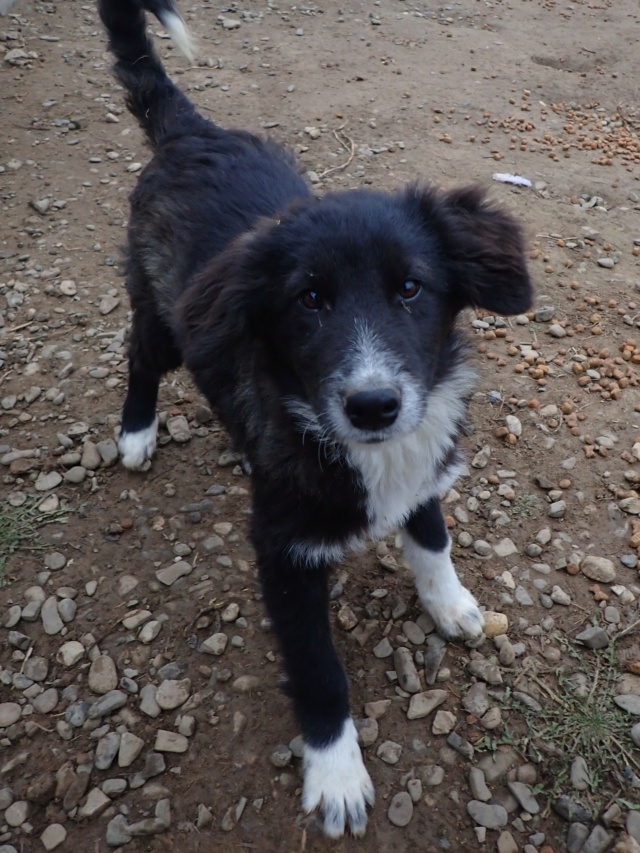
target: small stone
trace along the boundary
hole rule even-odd
[[[571,598],[568,593],[564,591],[561,587],[555,585],[552,589],[551,595],[550,596],[553,602],[560,605],[567,606],[571,606]]]
[[[128,732],[123,732],[120,741],[118,753],[118,766],[122,768],[128,767],[134,762],[141,752],[144,746],[144,740],[132,733]]]
[[[19,704],[12,702],[8,702],[0,704],[0,728],[6,728],[17,722],[20,718],[23,710]]]
[[[121,734],[117,732],[112,731],[100,738],[96,747],[95,762],[96,768],[100,770],[106,770],[110,768],[119,750],[121,739]]]
[[[138,635],[138,640],[146,645],[150,644],[159,635],[162,625],[161,621],[153,620],[144,624]]]
[[[640,716],[640,696],[632,695],[619,695],[614,697],[614,701],[620,708],[628,713],[636,716]]]
[[[562,500],[551,503],[548,509],[548,516],[551,518],[560,518],[564,516],[566,509],[566,502]]]
[[[65,555],[60,552],[51,552],[45,555],[44,560],[45,567],[51,571],[58,571],[66,566],[67,562]]]
[[[179,415],[167,419],[166,426],[168,432],[172,439],[177,443],[183,444],[187,442],[191,439],[191,435],[187,419],[183,415]]]
[[[98,788],[93,788],[88,794],[86,800],[78,810],[78,816],[81,818],[93,818],[98,816],[111,804],[111,800],[103,791]]]
[[[60,617],[57,604],[57,600],[55,596],[51,596],[45,600],[42,606],[41,613],[41,619],[45,633],[51,636],[58,634],[63,629],[64,625]]]
[[[630,734],[633,741],[636,746],[640,747],[640,722],[632,727]]]
[[[165,568],[159,570],[155,573],[158,580],[165,586],[170,586],[179,579],[190,574],[193,570],[193,566],[185,561],[179,561]]]
[[[140,710],[146,715],[150,717],[155,718],[159,716],[161,712],[161,709],[156,701],[157,687],[152,684],[146,684],[140,691]]]
[[[63,644],[60,648],[56,656],[56,660],[67,667],[73,666],[75,664],[85,655],[85,648],[79,641],[70,641]]]
[[[594,556],[585,557],[580,566],[582,573],[592,580],[602,583],[611,583],[616,580],[616,570],[613,562],[607,558]]]
[[[518,553],[517,545],[509,538],[504,538],[493,546],[496,556],[505,558]]]
[[[515,597],[518,603],[522,606],[533,606],[534,602],[527,590],[521,585],[518,585],[515,590]]]
[[[502,721],[500,708],[496,707],[492,707],[486,712],[479,721],[481,727],[487,730],[491,730],[495,729],[501,725]]]
[[[209,654],[219,656],[223,654],[227,646],[228,638],[226,634],[219,632],[211,636],[202,643],[200,647],[200,651]]]
[[[111,690],[99,699],[94,702],[89,711],[89,718],[96,719],[109,715],[125,705],[127,700],[127,695],[123,692],[119,690]]]
[[[120,847],[131,841],[131,835],[128,829],[127,821],[124,815],[118,814],[108,823],[106,833],[106,842],[109,847]]]
[[[29,811],[29,802],[21,800],[12,803],[6,810],[4,814],[4,822],[11,827],[19,827],[26,822]]]
[[[410,649],[400,647],[394,651],[393,659],[396,672],[398,676],[398,681],[402,689],[409,693],[416,694],[420,689],[420,681]]]
[[[476,824],[483,826],[489,829],[496,829],[507,825],[508,819],[508,815],[506,809],[500,805],[491,805],[475,800],[471,800],[467,805],[467,811]]]
[[[444,778],[444,769],[438,765],[426,765],[419,769],[422,784],[429,787],[435,787],[441,784]]]
[[[471,767],[469,774],[469,783],[471,792],[474,799],[484,802],[488,802],[491,798],[492,794],[486,783],[484,773],[478,767]]]
[[[393,654],[393,648],[387,637],[384,637],[373,649],[373,653],[376,658],[381,659],[387,658]]]
[[[489,701],[486,684],[480,681],[473,684],[462,699],[462,705],[468,712],[478,717],[482,717],[489,707]]]
[[[161,683],[156,693],[155,699],[159,707],[164,710],[172,710],[184,704],[188,698],[190,693],[191,683],[189,677],[181,680],[166,680]]]
[[[409,706],[406,717],[410,720],[420,719],[427,716],[440,705],[447,700],[449,693],[445,690],[435,690],[418,693],[411,697]]]
[[[40,714],[47,714],[52,712],[58,704],[59,699],[58,690],[55,688],[49,688],[34,699],[32,703],[35,711]]]
[[[107,655],[100,655],[92,661],[88,675],[88,685],[91,691],[97,694],[102,695],[116,689],[118,682],[118,676],[115,663],[111,657]]]
[[[535,322],[549,322],[553,317],[555,310],[554,306],[550,305],[545,305],[535,309],[534,318]]]
[[[396,764],[399,760],[402,752],[402,747],[400,744],[390,741],[384,741],[378,748],[377,753],[376,753],[379,758],[386,763],[392,765]]]
[[[369,716],[362,719],[355,720],[355,724],[358,736],[358,741],[361,747],[365,748],[372,745],[377,740],[379,732],[379,727],[377,721]]]
[[[529,786],[521,782],[515,781],[509,781],[508,784],[509,789],[513,795],[518,801],[523,809],[531,814],[537,814],[539,811],[539,806]]]
[[[601,267],[608,269],[612,269],[615,265],[614,259],[609,257],[601,257],[597,259],[597,264]]]
[[[581,853],[604,853],[610,846],[613,842],[614,838],[604,827],[596,824],[589,835],[581,850]]]
[[[411,820],[413,815],[413,802],[409,793],[405,791],[395,794],[391,801],[388,811],[388,819],[394,826],[401,827],[407,826]]]
[[[586,629],[576,636],[576,640],[584,645],[588,648],[595,650],[605,648],[610,644],[610,639],[606,632],[601,627],[594,626]]]
[[[497,842],[497,853],[518,853],[519,847],[510,831],[505,830],[500,835]],[[525,853],[527,848],[525,846]]]
[[[378,700],[366,703],[364,706],[364,712],[366,716],[376,720],[380,719],[388,710],[391,704],[391,700],[387,699],[382,700]]]
[[[46,851],[54,850],[58,847],[65,841],[67,833],[65,827],[61,824],[57,823],[53,823],[46,828],[40,837],[40,839]]]
[[[405,637],[414,645],[421,645],[425,642],[426,636],[424,631],[414,621],[405,621],[402,626],[402,631]]]
[[[456,715],[449,711],[438,710],[435,715],[432,726],[432,732],[435,736],[449,734],[454,728],[457,722]]]
[[[565,329],[559,324],[553,324],[548,327],[548,332],[552,337],[557,338],[564,338],[567,333]]]
[[[54,471],[48,473],[40,472],[34,486],[36,491],[43,492],[48,491],[57,487],[63,482],[63,478],[58,472]]]
[[[447,744],[469,760],[472,760],[474,755],[474,746],[455,732],[451,732],[447,738]]]
[[[407,781],[407,789],[413,803],[415,804],[419,803],[422,797],[423,788],[421,780],[417,779],[411,779]]]
[[[567,835],[567,853],[579,853],[583,848],[584,843],[589,835],[589,827],[582,823],[575,822],[570,825]]]
[[[492,552],[492,549],[490,544],[484,540],[474,540],[473,546],[475,553],[482,557],[490,556]]]
[[[504,747],[497,750],[492,754],[484,757],[478,762],[478,765],[485,775],[486,782],[490,784],[506,775],[511,768],[518,764],[519,760],[519,754],[509,747]]]
[[[572,786],[577,790],[583,791],[588,789],[590,784],[590,776],[587,764],[584,758],[578,755],[573,761],[571,765],[570,777]]]
[[[522,435],[522,424],[520,420],[516,416],[512,415],[507,415],[505,418],[506,425],[509,432],[509,434],[519,437]]]
[[[497,685],[502,684],[502,676],[497,666],[486,659],[471,660],[467,667],[468,671],[477,678],[481,679],[491,685]]]
[[[179,733],[160,729],[156,734],[154,749],[158,752],[183,753],[187,751],[189,744],[188,739]]]
[[[281,744],[273,752],[270,757],[271,764],[277,768],[283,768],[289,765],[293,756],[291,749],[287,745]]]

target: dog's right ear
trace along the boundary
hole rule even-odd
[[[277,226],[275,221],[263,221],[253,230],[241,236],[197,274],[177,306],[181,343],[185,364],[194,375],[201,386],[219,386],[223,374],[230,369],[236,353],[255,337],[256,323],[262,312],[268,287],[269,268],[268,259],[264,257],[270,229]]]

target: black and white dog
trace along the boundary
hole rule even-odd
[[[184,29],[170,0],[97,0],[128,103],[155,152],[132,195],[126,281],[133,308],[129,385],[123,412],[120,451],[126,468],[145,468],[156,446],[156,399],[161,376],[184,362],[251,466],[253,494],[252,533],[265,599],[285,662],[289,688],[304,738],[304,809],[320,809],[327,835],[363,834],[375,790],[363,762],[349,708],[347,679],[332,643],[328,611],[328,575],[332,565],[363,542],[402,528],[406,560],[413,570],[420,600],[445,637],[478,638],[482,633],[483,617],[472,595],[459,582],[450,558],[450,541],[437,500],[460,471],[457,441],[475,379],[455,317],[469,305],[508,315],[528,309],[532,296],[520,229],[508,213],[489,204],[477,187],[444,193],[414,185],[392,194],[355,190],[316,198],[300,175],[290,154],[274,143],[245,132],[224,129],[200,116],[187,98],[169,81],[145,31],[145,8],[184,38]]]

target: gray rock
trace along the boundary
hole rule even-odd
[[[549,505],[548,512],[548,516],[551,518],[560,518],[564,516],[566,509],[566,503],[563,499],[562,500],[556,501]]]
[[[589,834],[589,827],[582,823],[575,822],[570,825],[567,835],[567,853],[579,853],[582,849],[583,845]]]
[[[553,317],[555,310],[554,306],[550,305],[545,305],[535,309],[534,318],[535,322],[549,322]]]
[[[577,790],[582,791],[587,790],[590,784],[590,777],[588,767],[585,759],[581,756],[577,756],[573,761],[571,767],[570,775],[572,786]]]
[[[165,752],[176,753],[183,753],[187,751],[189,744],[187,737],[176,732],[161,729],[156,732],[156,737],[154,746],[154,750],[161,753]]]
[[[67,832],[64,826],[59,823],[52,823],[44,830],[40,837],[40,839],[46,851],[50,851],[59,847],[66,839]]]
[[[125,705],[127,700],[127,695],[123,692],[119,690],[112,690],[93,703],[89,711],[89,718],[96,719],[109,715]]]
[[[0,703],[0,728],[5,728],[10,726],[17,722],[20,718],[22,713],[22,707],[17,703],[11,702]]]
[[[129,831],[126,819],[123,814],[118,814],[108,823],[106,833],[106,842],[109,847],[119,847],[128,843],[132,837]]]
[[[92,692],[101,695],[108,693],[116,688],[118,683],[118,676],[115,663],[110,656],[103,654],[95,658],[91,664],[88,675],[88,685]]]
[[[420,692],[420,681],[410,649],[400,647],[394,651],[393,660],[400,687],[407,692],[414,694]]]
[[[609,645],[610,639],[606,632],[601,627],[594,626],[586,629],[576,636],[576,640],[584,645],[588,648],[595,650],[605,648]]]
[[[378,748],[377,753],[376,753],[379,758],[386,763],[392,765],[398,762],[402,753],[402,747],[400,744],[390,741],[384,741]]]
[[[483,771],[487,783],[491,784],[506,775],[511,768],[518,764],[519,760],[519,756],[511,747],[502,747],[497,750],[491,755],[484,756],[478,763],[478,767]]]
[[[408,825],[412,818],[413,814],[413,802],[409,793],[404,791],[396,794],[392,799],[387,813],[389,821],[396,827],[404,827]]]
[[[355,724],[358,735],[358,741],[361,747],[365,748],[371,745],[377,740],[379,732],[379,727],[377,722],[374,718],[366,717],[364,719],[356,720]]]
[[[476,682],[470,688],[462,699],[462,705],[468,712],[478,717],[482,717],[489,708],[489,701],[486,684],[483,682]]]
[[[534,602],[530,595],[527,591],[522,585],[518,585],[515,590],[514,594],[517,602],[522,606],[533,606]]]
[[[640,696],[632,695],[619,695],[614,697],[614,702],[622,709],[628,713],[636,716],[640,716]]]
[[[496,829],[507,825],[508,820],[508,814],[505,808],[500,805],[492,805],[475,800],[471,800],[467,805],[467,811],[476,824],[491,829]]]
[[[580,566],[582,573],[589,578],[601,583],[612,583],[616,578],[616,572],[614,563],[607,558],[594,556],[586,556],[583,560]]]
[[[444,769],[438,765],[433,765],[429,764],[419,769],[420,778],[424,786],[435,787],[441,784],[444,778]]]
[[[502,677],[500,671],[497,666],[485,658],[470,661],[467,667],[468,671],[477,678],[481,679],[491,685],[499,685],[503,683]]]
[[[52,490],[61,484],[63,480],[61,475],[55,471],[47,473],[41,472],[38,477],[35,483],[35,490],[42,492]]]
[[[569,797],[565,795],[562,795],[552,803],[553,810],[568,822],[590,823],[592,820],[592,815],[591,811],[579,805]]]
[[[516,781],[508,781],[508,787],[512,794],[518,801],[523,809],[531,814],[537,814],[539,811],[539,805],[534,797],[530,787],[524,783]]]
[[[57,600],[55,596],[51,596],[45,600],[42,606],[41,613],[41,618],[44,630],[49,635],[56,635],[63,629],[64,625],[59,615],[57,604]]]
[[[373,648],[373,653],[376,658],[381,659],[387,658],[393,654],[393,648],[390,642],[386,636]]]
[[[155,718],[159,716],[161,712],[161,709],[156,700],[157,687],[152,684],[146,684],[140,691],[140,710],[149,717]]]
[[[596,825],[591,832],[582,848],[581,853],[604,853],[610,846],[613,842],[614,838],[603,826]]]
[[[555,585],[552,589],[550,597],[553,602],[560,605],[565,606],[571,606],[571,599],[570,595],[559,586]]]
[[[58,603],[58,611],[61,618],[64,623],[69,623],[74,619],[77,611],[77,605],[71,598],[63,598]]]
[[[272,753],[270,757],[271,764],[277,768],[283,768],[289,765],[293,756],[291,749],[286,744],[280,744]]]
[[[223,654],[226,648],[228,640],[227,635],[221,632],[218,632],[206,639],[199,648],[199,651],[208,654],[219,656]]]
[[[34,698],[32,702],[35,712],[41,714],[47,714],[52,712],[58,704],[59,698],[58,690],[55,688],[49,688],[38,696]]]
[[[103,465],[106,467],[113,465],[117,460],[119,455],[116,442],[112,439],[106,439],[96,443],[96,448],[102,460]]]
[[[95,759],[95,765],[98,770],[106,770],[110,768],[119,750],[121,738],[121,734],[117,732],[109,732],[99,740],[96,748]]]
[[[421,629],[419,625],[412,621],[405,621],[402,626],[403,633],[412,644],[417,645],[422,645],[425,641],[426,637],[425,632]]]
[[[170,586],[179,579],[190,574],[193,570],[193,566],[185,561],[181,560],[172,564],[169,566],[155,572],[156,577],[163,585]]]
[[[162,682],[158,688],[155,699],[160,708],[164,710],[172,710],[179,707],[184,704],[189,697],[191,685],[191,682],[189,678],[178,680],[172,680],[168,679]]]
[[[4,822],[11,827],[19,827],[23,825],[27,819],[30,807],[28,801],[20,800],[12,803],[6,810],[4,814]]]
[[[455,732],[451,732],[447,738],[447,744],[470,761],[473,757],[474,753],[474,749],[471,743],[462,738],[460,735]]]
[[[437,634],[430,634],[426,639],[426,649],[424,657],[424,664],[425,680],[428,686],[432,686],[435,682],[443,659],[446,653],[446,642]]]
[[[88,712],[90,707],[90,703],[86,701],[80,700],[69,705],[65,712],[64,718],[67,723],[73,727],[78,728],[84,724],[87,718]]]
[[[412,695],[406,717],[410,720],[420,719],[427,716],[447,699],[449,695],[447,691],[438,689],[419,693]]]
[[[633,741],[636,746],[640,747],[640,723],[636,723],[632,728],[630,734]]]
[[[123,732],[121,736],[118,752],[118,766],[121,768],[129,767],[136,759],[139,755],[144,747],[144,740],[131,732]]]
[[[469,783],[471,792],[474,799],[484,802],[488,802],[491,798],[492,794],[486,783],[484,773],[478,767],[471,767],[469,775]]]
[[[630,810],[627,815],[626,822],[626,831],[634,840],[640,843],[640,812],[636,810]]]

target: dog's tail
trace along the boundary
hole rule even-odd
[[[192,41],[182,19],[171,0],[98,0],[99,13],[109,37],[109,48],[116,58],[114,69],[116,76],[125,89],[127,106],[141,126],[152,145],[156,146],[165,136],[173,132],[189,132],[193,126],[204,121],[198,114],[190,101],[169,79],[146,31],[145,9],[154,14],[167,30],[182,52],[191,57],[193,50]]]

